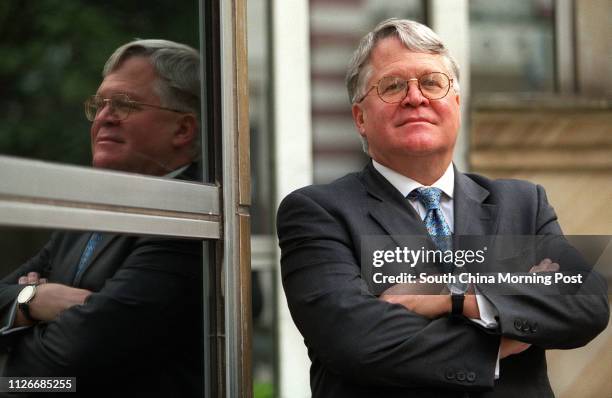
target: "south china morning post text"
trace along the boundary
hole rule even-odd
[[[547,286],[558,285],[572,285],[579,287],[584,281],[583,273],[565,272],[558,269],[546,272],[532,271],[532,267],[538,265],[543,259],[535,248],[535,239],[503,239],[503,246],[490,248],[491,240],[481,239],[471,239],[467,248],[461,246],[457,248],[443,250],[433,247],[426,237],[419,237],[404,245],[396,244],[402,239],[396,239],[391,246],[388,238],[385,243],[379,239],[380,245],[368,245],[367,258],[363,256],[366,252],[362,252],[362,275],[375,294],[381,292],[391,285],[402,284],[442,284],[448,286],[454,284],[493,284],[497,285],[522,284]],[[364,267],[368,270],[363,273]]]

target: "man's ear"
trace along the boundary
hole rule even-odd
[[[177,125],[176,129],[172,138],[172,143],[175,148],[181,148],[186,146],[190,146],[196,138],[197,131],[198,121],[195,115],[190,113],[191,114],[182,114],[177,121]]]
[[[362,108],[359,104],[353,104],[352,107],[352,114],[354,122],[358,131],[361,136],[365,136],[365,114]]]

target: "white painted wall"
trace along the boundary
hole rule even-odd
[[[273,81],[275,149],[274,155],[275,167],[276,205],[291,191],[312,183],[312,151],[310,93],[309,7],[307,0],[272,0],[272,27]],[[310,396],[309,375],[310,362],[301,336],[291,319],[284,294],[280,288],[281,295],[278,299],[278,331],[279,371],[278,398],[305,398]],[[281,263],[278,248],[276,252],[277,264]]]
[[[461,108],[462,124],[457,141],[453,161],[461,171],[468,171],[468,164],[467,159],[469,147],[469,99],[470,77],[469,46],[470,42],[469,31],[469,17],[468,0],[429,0],[429,14],[431,18],[431,27],[441,38],[459,64],[460,68]]]

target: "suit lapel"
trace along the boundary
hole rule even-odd
[[[101,255],[109,245],[117,236],[116,234],[111,234],[103,233],[100,241],[95,248],[89,260],[84,269],[77,278],[73,281],[74,286],[78,286],[85,275],[95,266],[95,262],[99,259]],[[74,271],[72,274],[73,278],[76,272],[76,264],[75,265]],[[86,243],[90,236],[91,238],[91,233],[87,234],[87,238]],[[78,263],[78,259],[76,263]]]
[[[376,170],[370,161],[362,173],[362,180],[371,198],[372,202],[370,206],[370,215],[387,233],[398,245],[405,245],[400,236],[413,235],[428,236],[425,226],[417,213],[409,203],[406,198]]]
[[[83,232],[79,233],[69,232],[60,232],[69,236],[73,233],[76,237],[67,239],[68,244],[64,243],[64,248],[69,247],[69,249],[59,253],[66,253],[60,256],[61,260],[55,265],[59,266],[52,271],[58,283],[64,284],[69,286],[73,285],[75,275],[80,258],[91,235],[91,232]]]
[[[496,233],[499,219],[497,205],[491,204],[485,204],[484,201],[489,195],[489,191],[479,185],[467,176],[455,170],[454,218],[454,234],[459,236],[464,235],[493,235]]]
[[[417,213],[399,191],[394,187],[369,163],[361,174],[362,181],[373,201],[370,207],[370,214],[383,228],[390,236],[405,235],[429,235],[422,221]],[[497,229],[499,218],[497,205],[484,203],[485,199],[489,196],[489,191],[484,188],[462,173],[455,170],[455,189],[453,201],[454,211],[454,235],[494,235]]]

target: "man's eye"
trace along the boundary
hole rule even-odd
[[[134,104],[131,102],[127,100],[121,99],[114,99],[113,102],[113,107],[123,109],[130,109],[134,108]]]
[[[427,87],[432,87],[430,88],[437,87],[441,87],[441,82],[437,80],[433,79],[424,79],[421,81],[421,85]]]
[[[393,82],[395,83],[391,83],[383,87],[383,93],[392,93],[400,91],[403,89],[403,85],[399,82]]]
[[[101,97],[96,96],[92,96],[91,98],[90,96],[89,104],[96,107],[97,108],[103,107],[105,102],[103,98]]]

